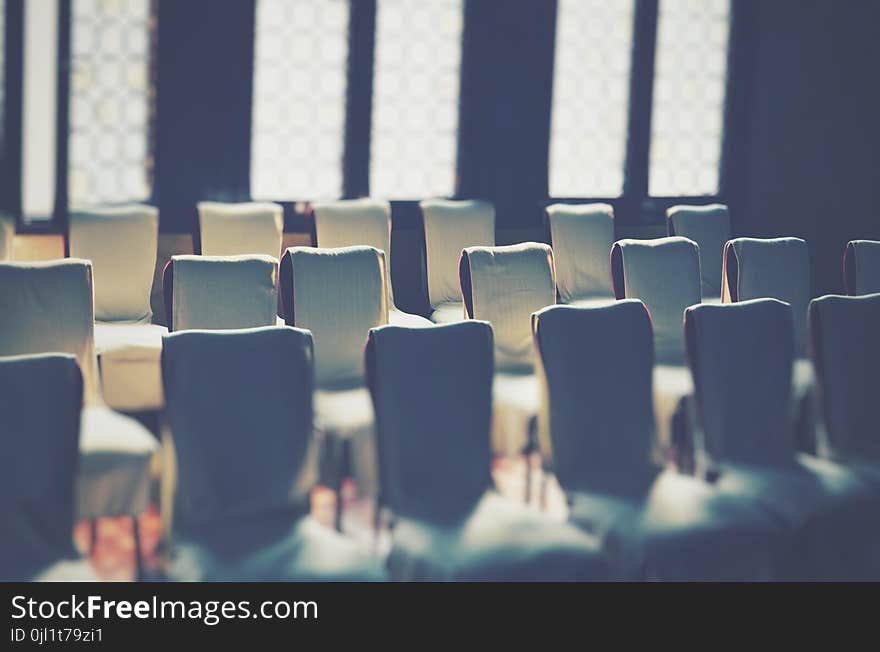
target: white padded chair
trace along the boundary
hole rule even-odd
[[[809,455],[796,453],[794,431],[789,420],[792,387],[791,380],[794,345],[791,306],[775,299],[761,299],[726,305],[705,305],[689,308],[685,316],[689,357],[693,370],[701,424],[701,466],[717,476],[715,484],[720,490],[758,501],[787,528],[790,537],[778,560],[777,575],[785,579],[876,579],[880,564],[880,492],[874,491],[846,467]]]
[[[855,240],[848,243],[844,255],[844,278],[847,294],[852,295],[859,295],[880,293],[880,241],[860,240]]]
[[[0,581],[97,581],[90,565],[79,558],[72,541],[74,522],[74,487],[78,454],[80,419],[83,397],[82,377],[75,357],[61,353],[0,358],[0,510],[3,514],[3,535],[0,539]]]
[[[690,372],[686,365],[683,332],[684,309],[702,301],[699,248],[693,241],[677,236],[647,240],[620,240],[613,245],[611,258],[613,283],[617,299],[632,298],[640,299],[648,309],[653,326],[655,363],[653,388],[657,430],[657,461],[664,461],[672,454],[678,456],[678,461],[686,465],[690,447],[689,440],[694,419],[692,398],[693,386]]]
[[[15,232],[15,221],[10,217],[6,215],[0,214],[0,261],[7,261],[13,259],[13,251]]]
[[[391,210],[389,202],[367,199],[357,199],[313,204],[316,241],[316,246],[323,248],[336,248],[352,246],[369,246],[385,252],[387,277],[386,281],[389,306],[389,323],[404,326],[429,326],[432,322],[423,317],[402,311],[395,306],[393,291],[391,260]]]
[[[727,242],[724,251],[722,301],[728,303],[759,298],[774,298],[792,305],[795,355],[792,379],[794,394],[791,419],[796,423],[802,447],[811,448],[815,443],[815,409],[813,395],[815,380],[813,367],[808,355],[807,311],[810,299],[810,268],[808,248],[804,240],[795,238],[760,239],[749,238],[738,238]]]
[[[283,307],[287,324],[311,331],[314,339],[316,388],[315,397],[316,426],[324,438],[322,483],[337,490],[336,528],[342,528],[341,484],[346,477],[353,476],[362,494],[371,495],[376,493],[375,424],[373,408],[365,383],[363,351],[369,329],[388,323],[388,306],[385,279],[385,254],[373,247],[353,247],[329,249],[305,247],[291,247],[282,258],[281,266]]]
[[[705,206],[679,205],[670,207],[667,211],[667,231],[669,236],[681,236],[696,242],[699,247],[702,287],[702,302],[721,303],[723,255],[725,243],[730,239],[731,231],[730,217],[728,207],[722,204],[710,204]]]
[[[158,212],[156,208],[144,205],[128,205],[75,212],[70,215],[68,244],[70,257],[92,260],[95,290],[95,342],[104,399],[110,408],[131,412],[158,410],[163,406],[160,361],[162,337],[167,331],[163,326],[151,323],[152,315],[150,299],[156,264],[158,235]]]
[[[559,298],[561,303],[582,306],[593,306],[606,305],[614,300],[609,264],[610,251],[614,241],[614,216],[612,206],[602,203],[585,204],[554,204],[547,207],[546,212],[550,228]]]
[[[532,319],[540,359],[543,395],[540,432],[541,446],[570,502],[570,520],[601,539],[604,551],[620,579],[695,580],[760,580],[772,577],[773,551],[781,535],[777,526],[757,506],[717,492],[705,481],[660,468],[652,462],[654,419],[652,403],[653,340],[649,313],[639,300],[625,300],[602,307],[553,306],[537,312]]]
[[[367,348],[367,372],[377,416],[382,503],[394,513],[388,569],[394,580],[586,580],[607,578],[606,566],[597,554],[595,539],[522,504],[504,499],[495,491],[491,475],[490,429],[493,368],[492,329],[484,322],[471,321],[428,328],[387,327],[371,330]]]
[[[497,454],[511,456],[534,452],[537,414],[540,402],[540,386],[534,371],[535,358],[531,332],[531,313],[555,303],[556,297],[552,250],[547,244],[523,243],[516,245],[493,247],[468,247],[463,251],[460,265],[461,289],[468,318],[490,322],[494,333],[495,373],[493,388],[492,451]],[[527,481],[526,494],[528,499],[531,487]]]
[[[169,330],[174,332],[188,329],[233,329],[277,325],[277,293],[278,259],[265,255],[213,256],[180,255],[170,258],[163,272],[163,293]]]
[[[156,439],[139,422],[108,409],[101,395],[94,344],[94,316],[92,264],[88,261],[73,258],[53,261],[0,263],[0,355],[23,355],[41,353],[66,353],[76,356],[82,371],[84,383],[84,406],[81,416],[75,514],[77,519],[96,519],[107,516],[133,516],[137,544],[137,516],[146,510],[149,497],[151,463],[159,448]]]
[[[214,202],[198,202],[199,252],[207,256],[258,255],[270,256],[277,260],[281,255],[283,232],[283,209],[279,204],[264,202],[248,202],[236,203]]]
[[[880,486],[880,430],[877,425],[877,373],[880,368],[880,293],[855,297],[829,295],[812,301],[809,308],[809,320],[811,339],[811,353],[816,373],[819,402],[823,418],[817,448],[820,455],[839,461]]]
[[[432,308],[431,322],[440,323],[456,322],[466,319],[459,282],[459,262],[463,249],[473,246],[495,246],[495,211],[493,203],[477,200],[458,201],[444,200],[425,200],[420,203],[422,214],[425,245],[425,257],[429,301]]]
[[[370,552],[309,517],[309,492],[314,484],[317,463],[312,423],[313,357],[310,333],[282,326],[232,331],[188,331],[167,335],[163,352],[163,373],[176,454],[177,484],[173,524],[175,546],[168,573],[175,579],[201,581],[348,580],[382,579],[380,565]]]

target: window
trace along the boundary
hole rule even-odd
[[[549,168],[549,190],[552,197],[618,197],[623,189],[634,16],[634,0],[558,0]]]
[[[370,191],[374,196],[398,199],[417,199],[425,197],[453,195],[455,191],[463,9],[462,0],[378,0],[377,5],[374,66],[370,176]]]
[[[267,200],[333,198],[341,195],[344,144],[349,8],[349,0],[257,0],[252,130],[251,194],[254,198]]]
[[[152,156],[150,141],[151,104],[154,96],[150,81],[152,29],[151,0],[73,0],[71,22],[68,202],[72,208],[101,203],[145,200],[151,196]]]
[[[650,158],[649,194],[653,196],[710,196],[718,193],[724,112],[730,4],[730,0],[660,0],[656,49]]]

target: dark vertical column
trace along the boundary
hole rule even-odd
[[[57,88],[56,141],[56,176],[54,210],[53,219],[57,228],[66,234],[68,225],[68,170],[69,124],[71,54],[71,0],[59,0]]]
[[[651,208],[648,197],[649,151],[650,145],[653,84],[658,8],[658,0],[637,0],[635,15],[630,92],[624,187],[624,192],[615,217],[623,223],[638,223],[651,216]]]
[[[346,198],[354,198],[369,195],[369,178],[374,51],[375,37],[376,0],[350,0],[349,41],[343,174],[343,193]]]
[[[5,84],[4,103],[4,118],[0,164],[0,207],[13,214],[20,220],[21,211],[22,111],[23,83],[23,0],[6,0],[5,32],[4,37],[4,80]]]
[[[244,201],[250,197],[250,156],[255,14],[255,0],[237,0],[233,2],[217,2],[213,0],[159,0],[157,109],[156,196],[160,210],[161,230],[168,232],[190,232],[194,224],[196,203],[201,200]]]

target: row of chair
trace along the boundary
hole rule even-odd
[[[172,578],[204,580],[352,579],[543,579],[866,579],[880,577],[880,442],[874,425],[871,374],[880,360],[880,294],[861,297],[823,297],[810,304],[811,335],[828,430],[821,457],[796,453],[789,418],[794,337],[791,306],[774,299],[690,306],[685,314],[686,341],[700,416],[699,473],[688,477],[655,462],[652,395],[654,344],[650,315],[642,301],[625,300],[599,307],[551,306],[535,312],[531,320],[541,382],[539,439],[547,468],[555,473],[569,501],[568,524],[497,495],[490,475],[493,368],[496,354],[491,325],[477,320],[425,328],[386,325],[370,329],[362,366],[378,421],[376,465],[381,505],[393,513],[392,548],[384,563],[373,551],[317,523],[308,514],[308,494],[315,481],[322,442],[312,428],[318,343],[307,330],[285,327],[172,333],[163,339],[162,369],[176,456],[175,553],[168,570]],[[75,357],[53,354],[0,359],[0,418],[14,436],[4,437],[3,495],[9,526],[0,557],[3,577],[69,578],[88,574],[71,559],[72,499],[83,386]]]

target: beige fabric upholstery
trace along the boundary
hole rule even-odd
[[[12,260],[13,256],[13,251],[15,232],[15,222],[11,217],[0,214],[0,261],[5,261]]]
[[[391,210],[389,202],[369,199],[358,199],[319,203],[313,205],[317,246],[323,248],[334,248],[354,246],[369,246],[385,252],[386,266],[386,279],[389,307],[389,323],[404,326],[428,326],[431,322],[423,317],[402,311],[395,307],[392,282],[393,274],[391,260]]]
[[[696,242],[699,247],[703,301],[721,297],[723,256],[724,245],[730,239],[731,229],[730,216],[727,206],[722,204],[710,204],[705,206],[678,205],[670,207],[667,211],[667,223],[669,235],[681,236]]]
[[[614,299],[609,265],[610,253],[614,240],[614,218],[613,209],[609,204],[593,203],[589,204],[553,204],[546,209],[550,227],[559,297],[562,303],[573,303],[581,300]]]
[[[849,242],[845,251],[844,264],[845,281],[848,294],[855,295],[861,295],[875,293],[880,293],[880,241],[859,240]]]
[[[428,292],[430,304],[436,310],[445,304],[462,302],[458,270],[462,249],[473,246],[495,246],[495,209],[491,203],[477,200],[461,201],[427,200],[420,203],[423,218]],[[438,320],[432,316],[432,321]]]
[[[462,321],[467,318],[466,312],[463,302],[459,301],[455,302],[448,302],[442,303],[435,307],[431,315],[431,322],[438,324],[453,323]]]
[[[27,263],[0,263],[0,303],[4,308],[0,313],[0,356],[53,352],[67,353],[76,356],[83,373],[85,406],[81,416],[80,456],[77,480],[77,518],[138,514],[146,508],[149,491],[149,467],[158,445],[152,435],[136,421],[110,411],[103,402],[97,373],[93,333],[92,267],[90,262],[75,258],[55,261]]]
[[[69,252],[71,257],[91,260],[94,274],[95,306],[95,320],[103,321],[149,322],[152,316],[150,297],[156,263],[158,236],[158,209],[144,205],[118,206],[71,213],[69,235]]]
[[[97,322],[95,326],[95,344],[98,357],[104,400],[110,408],[127,412],[134,412],[159,409],[164,405],[161,376],[161,360],[162,337],[168,332],[165,327],[154,324],[140,324]]]
[[[199,202],[198,207],[201,250],[201,254],[209,256],[253,255],[265,255],[278,259],[281,254],[283,231],[283,208],[278,204],[262,202],[227,203],[221,202]]]
[[[171,257],[171,311],[166,305],[166,312],[171,315],[171,330],[176,331],[191,329],[232,329],[276,325],[277,304],[278,259],[265,255],[218,256],[197,256],[183,255]]]

